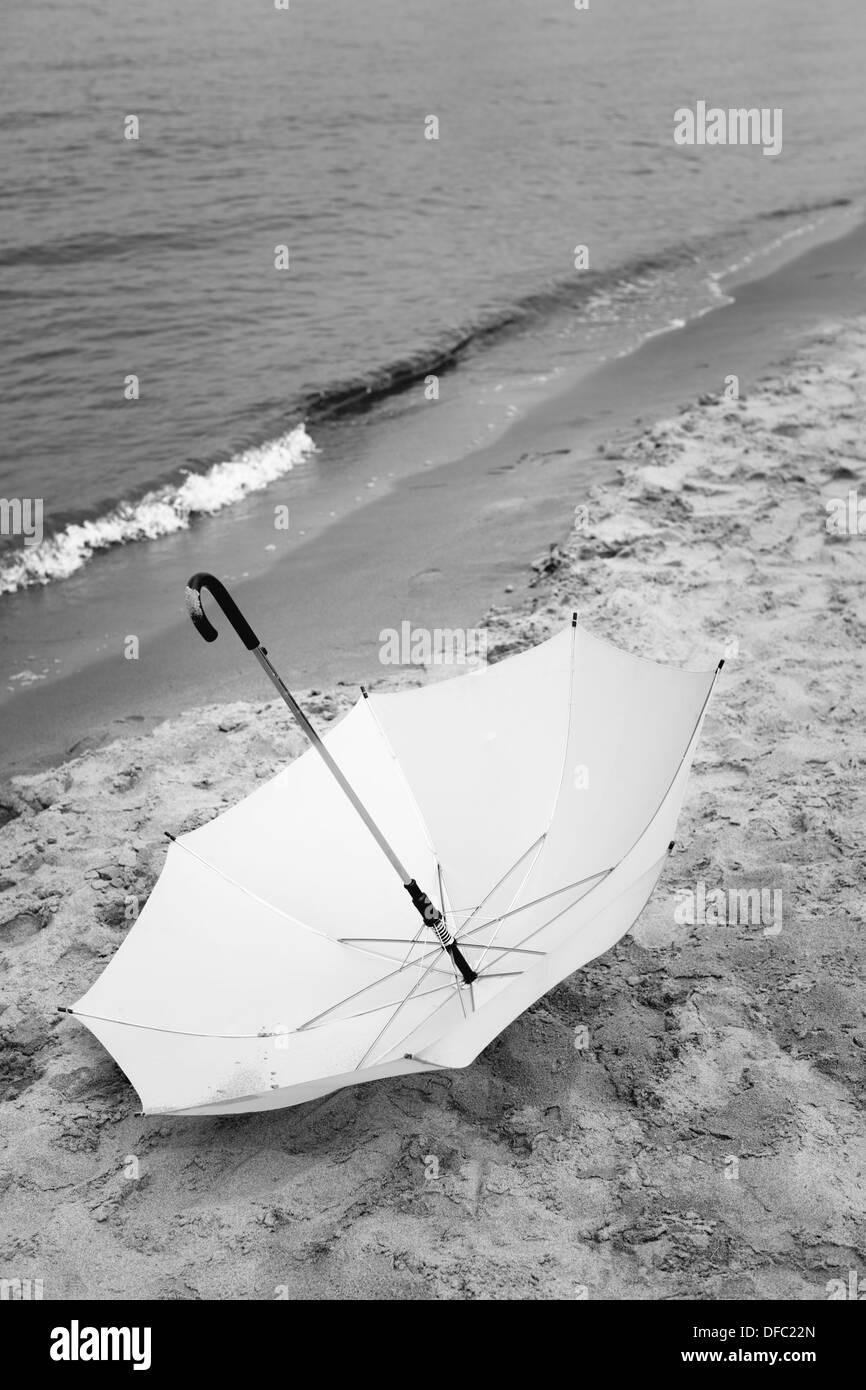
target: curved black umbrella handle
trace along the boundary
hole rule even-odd
[[[254,650],[260,646],[259,640],[223,584],[210,573],[201,572],[191,576],[186,588],[186,604],[195,628],[207,642],[214,642],[218,636],[217,630],[209,620],[202,605],[201,590],[205,589],[210,592],[230,622],[244,646],[249,650]]]

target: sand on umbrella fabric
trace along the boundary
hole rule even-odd
[[[631,656],[573,624],[514,658],[424,688],[362,697],[339,725],[320,739],[272,666],[266,651],[219,580],[197,574],[188,588],[191,616],[207,641],[217,636],[202,607],[201,589],[209,590],[303,727],[312,747],[238,805],[171,843],[163,871],[139,918],[99,979],[70,1011],[88,1026],[128,1075],[147,1113],[225,1114],[295,1105],[360,1082],[470,1064],[496,1035],[557,983],[611,947],[631,928],[651,894],[669,853],[701,725],[718,670],[693,672]]]

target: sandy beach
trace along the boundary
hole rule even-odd
[[[165,858],[164,830],[187,831],[231,804],[301,750],[301,740],[248,674],[251,697],[126,726],[121,739],[105,743],[101,728],[65,763],[10,779],[0,794],[0,1116],[0,1278],[42,1280],[45,1298],[827,1299],[832,1282],[866,1266],[866,1161],[862,1117],[866,1024],[863,977],[865,580],[864,535],[828,533],[828,505],[861,487],[866,406],[866,316],[834,312],[767,374],[766,351],[743,370],[739,399],[723,395],[723,375],[693,403],[655,423],[645,394],[640,427],[620,425],[593,446],[604,481],[559,477],[560,517],[536,566],[486,617],[494,660],[553,634],[576,608],[582,624],[634,653],[704,669],[727,651],[666,873],[632,933],[613,951],[570,978],[520,1018],[466,1070],[372,1084],[273,1115],[201,1120],[143,1117],[126,1079],[86,1030],[55,1010],[77,998],[100,972],[129,927],[129,902],[144,903]],[[766,890],[775,910],[756,924],[724,923],[682,907],[722,890]],[[298,691],[312,717],[324,727],[355,703],[355,685]],[[578,523],[560,544],[575,506]]]

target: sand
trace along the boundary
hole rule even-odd
[[[124,936],[126,898],[146,899],[165,856],[164,830],[185,831],[232,803],[301,749],[281,710],[265,700],[196,710],[11,783],[0,794],[0,1035],[0,1278],[43,1280],[44,1298],[217,1298],[826,1299],[832,1281],[866,1269],[866,1162],[861,1111],[866,1050],[863,973],[864,675],[866,635],[866,536],[827,534],[826,502],[858,488],[866,423],[866,317],[830,322],[772,376],[737,401],[710,396],[635,436],[620,432],[603,446],[617,477],[576,498],[590,517],[540,564],[524,599],[488,615],[492,651],[499,658],[550,635],[577,609],[584,625],[643,655],[705,668],[728,649],[680,820],[677,847],[651,902],[626,940],[543,998],[466,1069],[366,1085],[290,1111],[219,1119],[141,1117],[133,1089],[88,1032],[54,1008],[83,994]],[[744,888],[780,893],[776,914],[755,925],[684,920],[683,903],[702,883],[706,894]],[[306,706],[324,726],[354,703],[353,687],[306,694]]]

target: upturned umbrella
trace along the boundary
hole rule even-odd
[[[692,672],[630,655],[573,623],[553,637],[501,662],[422,688],[361,696],[343,720],[320,738],[275,670],[265,649],[220,581],[198,573],[186,589],[191,619],[208,642],[218,636],[202,606],[201,589],[209,590],[298,721],[312,746],[236,806],[170,843],[163,871],[141,914],[101,976],[71,1010],[114,1056],[139,1094],[145,1113],[226,1114],[299,1104],[358,1083],[468,1064],[514,1019],[563,979],[610,948],[631,928],[653,891],[669,851],[704,715],[718,670]]]

